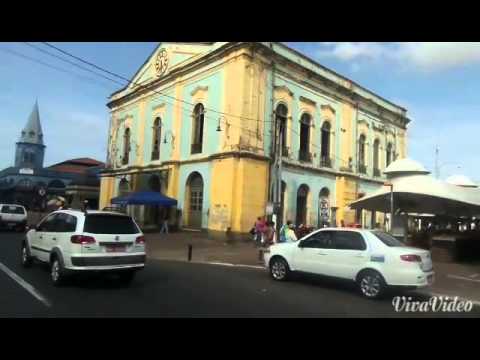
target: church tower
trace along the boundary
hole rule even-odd
[[[41,127],[38,105],[38,102],[36,101],[27,123],[21,133],[20,139],[16,144],[15,167],[35,169],[43,168],[45,150],[45,146],[43,142],[43,135]]]

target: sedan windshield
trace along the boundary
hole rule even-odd
[[[377,237],[379,239],[386,245],[390,247],[402,247],[406,246],[404,243],[396,239],[396,238],[389,234],[381,231],[372,231],[371,233]]]

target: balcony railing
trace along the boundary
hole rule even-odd
[[[376,168],[375,169],[374,167],[373,172],[374,177],[380,177],[381,175],[380,169]]]
[[[127,165],[129,162],[129,156],[124,156],[123,158],[122,156],[121,164],[123,165]]]
[[[283,147],[282,150],[282,157],[287,157],[288,159],[289,155],[289,148],[287,147]]]
[[[159,151],[152,151],[151,158],[152,162],[154,160],[159,160],[159,155],[160,155]]]
[[[358,167],[358,172],[362,174],[366,174],[367,172],[367,170],[366,165],[363,164],[359,164]]]
[[[192,144],[191,147],[191,154],[197,154],[202,152],[202,145],[201,143],[199,144]]]
[[[299,161],[306,162],[312,162],[312,154],[310,152],[302,150],[299,150]]]
[[[330,157],[326,156],[321,156],[320,161],[320,165],[321,167],[332,168],[332,159]]]

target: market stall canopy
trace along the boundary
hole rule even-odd
[[[389,181],[393,186],[394,204],[395,210],[399,209],[403,212],[412,213],[425,213],[439,215],[444,215],[457,217],[464,216],[472,217],[480,215],[480,189],[471,187],[463,187],[455,185],[436,179],[430,175],[417,172],[410,175],[406,175],[398,177],[392,177]],[[384,186],[383,188],[364,197],[350,204],[351,209],[364,209],[374,211],[380,211],[386,213],[390,212],[390,186]]]
[[[139,192],[135,192],[122,196],[114,198],[111,201],[112,204],[123,205],[156,205],[168,207],[174,206],[177,204],[177,200],[165,196],[158,192],[143,191]]]

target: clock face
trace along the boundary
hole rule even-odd
[[[155,62],[155,66],[157,73],[159,76],[165,73],[168,67],[168,54],[166,50],[162,49],[158,54]]]

